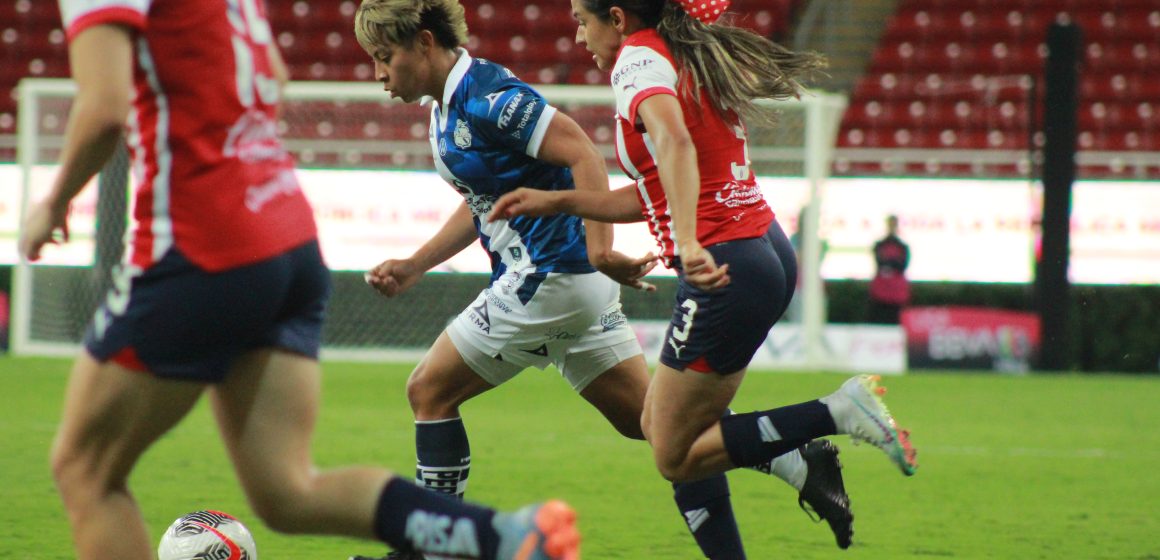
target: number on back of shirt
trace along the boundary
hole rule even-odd
[[[280,93],[280,86],[275,78],[257,70],[255,66],[255,51],[264,52],[264,48],[260,50],[255,48],[270,45],[272,32],[268,22],[257,7],[257,0],[228,0],[228,16],[233,33],[231,40],[235,57],[237,94],[241,105],[247,108],[254,108],[257,98],[267,105],[277,104]]]

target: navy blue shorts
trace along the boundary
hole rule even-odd
[[[245,352],[261,348],[277,348],[313,358],[318,356],[324,312],[330,289],[330,276],[315,240],[287,252],[256,263],[216,273],[207,272],[192,263],[174,247],[160,261],[143,272],[120,270],[114,274],[114,286],[86,330],[85,349],[101,362],[112,361],[134,370],[150,372],[158,377],[204,382],[222,382],[233,361]]]
[[[764,342],[771,328],[788,307],[796,283],[797,265],[793,247],[775,220],[762,237],[724,242],[707,247],[718,266],[728,264],[731,281],[726,287],[711,291],[702,291],[688,284],[682,270],[678,267],[678,288],[673,316],[667,331],[660,359],[661,363],[674,369],[729,374],[744,369]]]

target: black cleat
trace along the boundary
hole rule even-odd
[[[801,455],[807,466],[807,475],[802,489],[799,495],[799,505],[813,518],[811,511],[818,516],[815,521],[825,520],[829,525],[840,549],[846,549],[851,545],[853,532],[853,514],[850,508],[850,500],[845,490],[838,455],[839,451],[836,445],[827,440],[819,439],[810,442],[799,449]]]

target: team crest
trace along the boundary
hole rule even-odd
[[[466,122],[461,119],[457,119],[456,126],[453,137],[455,145],[461,149],[466,149],[471,145],[472,139],[470,131]]]

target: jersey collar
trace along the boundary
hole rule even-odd
[[[450,106],[451,100],[454,93],[465,76],[474,59],[470,55],[464,48],[457,48],[456,51],[459,55],[446,80],[442,100],[440,104],[441,108],[440,114],[441,120],[440,125],[440,129],[446,129],[447,112],[445,108]]]

